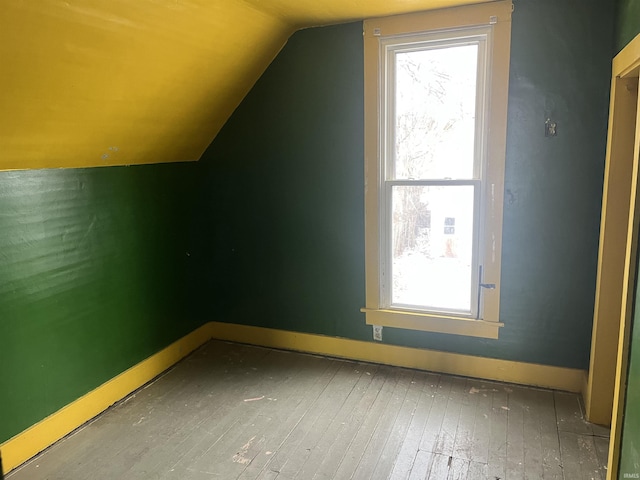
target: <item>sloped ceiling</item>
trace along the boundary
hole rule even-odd
[[[0,170],[35,168],[121,165],[197,160],[256,81],[295,30],[307,27],[458,5],[462,3],[478,3],[482,0],[3,0],[0,4]]]

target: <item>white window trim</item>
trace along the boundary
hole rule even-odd
[[[499,327],[504,326],[499,320],[501,250],[508,88],[512,1],[507,0],[419,13],[367,20],[364,23],[365,79],[365,210],[366,306],[362,310],[366,315],[366,324],[490,338],[498,338]],[[386,308],[382,296],[381,263],[385,261],[380,242],[382,227],[379,214],[383,176],[380,152],[384,148],[381,112],[383,73],[379,63],[385,60],[383,44],[385,38],[455,29],[487,26],[491,28],[492,40],[488,54],[489,72],[487,78],[489,97],[486,101],[486,160],[484,178],[485,217],[481,223],[479,246],[483,260],[483,282],[496,284],[496,289],[483,289],[479,319],[446,314],[428,313]]]

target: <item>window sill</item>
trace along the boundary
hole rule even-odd
[[[497,322],[456,317],[439,316],[414,312],[408,312],[396,310],[373,309],[364,308],[360,310],[366,314],[366,323],[370,325],[377,325],[389,327],[468,336],[498,339],[499,329],[505,324]]]

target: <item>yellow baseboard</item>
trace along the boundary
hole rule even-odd
[[[14,469],[102,412],[163,372],[210,339],[211,326],[205,325],[124,372],[54,413],[48,417],[0,445],[3,467],[7,471]]]
[[[362,341],[242,325],[210,322],[209,326],[212,338],[275,348],[285,349],[375,363],[385,364],[436,372],[555,389],[577,393],[582,392],[585,371],[583,370],[496,359]]]
[[[291,350],[349,359],[419,369],[429,371],[577,392],[582,391],[585,372],[581,370],[502,360],[332,337],[227,323],[210,322],[68,405],[4,443],[0,445],[4,467],[8,471],[14,469],[151,380],[212,338],[267,347]]]

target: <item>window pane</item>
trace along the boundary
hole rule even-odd
[[[471,312],[474,203],[474,187],[470,185],[457,186],[392,186],[392,272],[391,301],[392,305],[444,311]]]
[[[473,44],[405,52],[397,52],[395,56],[396,77],[395,108],[395,179],[469,179],[474,177],[474,151],[478,44]]]

